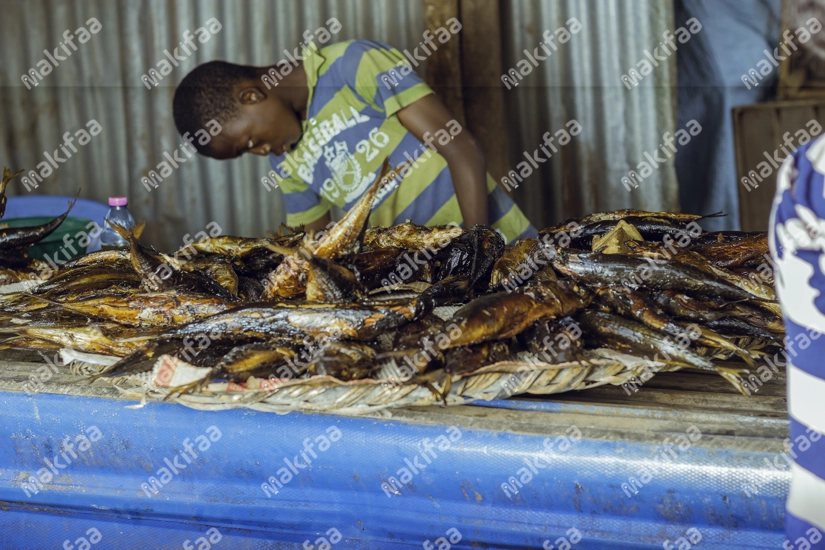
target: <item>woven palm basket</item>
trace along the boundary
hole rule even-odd
[[[186,372],[205,371],[168,356],[160,356],[152,372],[138,376],[111,380],[121,391],[137,399],[165,400],[201,410],[216,410],[243,408],[284,414],[291,412],[330,412],[347,415],[364,415],[392,408],[438,404],[457,405],[504,398],[520,394],[555,394],[607,385],[642,384],[659,372],[676,371],[680,368],[607,349],[586,350],[581,361],[553,364],[542,362],[522,352],[516,360],[504,361],[482,367],[472,372],[452,375],[450,382],[445,379],[433,382],[429,387],[405,382],[394,364],[382,369],[377,378],[343,382],[329,376],[316,376],[311,378],[263,380],[251,378],[244,384],[211,383],[198,393],[180,395],[170,388],[198,379],[188,376]],[[747,393],[739,374],[744,370],[719,365],[719,373],[743,393]],[[102,366],[69,356],[74,371],[78,374],[96,374]],[[756,353],[764,346],[760,340],[741,339],[738,344]],[[726,355],[718,354],[713,359],[728,359]]]

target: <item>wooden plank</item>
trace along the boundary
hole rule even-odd
[[[656,389],[645,385],[636,393],[628,395],[622,390],[617,391],[611,387],[603,387],[574,392],[568,392],[559,396],[557,401],[622,405],[640,408],[649,409],[655,406],[670,409],[685,411],[703,411],[723,413],[734,413],[764,417],[783,418],[787,417],[787,405],[784,397],[754,396],[723,394],[718,394],[711,392],[694,392]]]
[[[437,48],[427,60],[425,80],[436,93],[462,127],[465,127],[465,116],[461,68],[461,40],[452,39],[443,44],[435,40]],[[440,27],[448,28],[446,21],[453,17],[459,18],[459,0],[423,0],[425,28],[433,33]]]
[[[804,53],[811,45],[810,41],[807,45],[796,40],[790,55],[784,55],[784,59],[780,61],[777,94],[780,99],[800,99],[825,98],[825,80],[811,73],[809,69],[810,65],[806,63]],[[798,25],[799,21],[792,23],[796,18],[791,15],[800,11],[800,3],[808,0],[783,0],[781,11],[781,25],[783,32],[787,30],[794,34],[795,29],[791,27]],[[781,48],[784,39],[778,44]],[[784,52],[780,49],[780,55]],[[772,44],[771,49],[776,46]]]
[[[785,132],[789,132],[792,136],[801,129],[807,130],[806,124],[812,120],[816,120],[816,106],[813,105],[791,109],[787,109],[777,110],[777,121],[780,134],[777,139],[782,142]],[[794,147],[798,141],[794,138]]]
[[[801,99],[797,100],[780,100],[769,102],[747,105],[740,106],[733,109],[734,112],[739,111],[761,111],[766,110],[770,111],[788,109],[793,108],[812,107],[820,106],[825,104],[825,100],[819,99]]]
[[[784,160],[791,148],[785,145],[783,136],[788,131],[795,147],[799,143],[795,132],[806,128],[806,123],[817,117],[819,110],[825,106],[825,101],[805,101],[786,101],[733,108],[733,115],[738,194],[740,202],[740,222],[744,231],[766,231],[772,203],[778,169],[773,167],[777,158]],[[764,170],[770,166],[770,173]],[[749,178],[743,183],[745,177]]]
[[[740,203],[740,221],[743,231],[767,231],[769,217],[775,185],[771,185],[769,177],[761,183],[756,183],[749,189],[742,182],[751,170],[756,170],[759,163],[766,160],[765,154],[772,155],[776,147],[775,140],[775,110],[751,111],[744,109],[734,109],[734,130],[736,142],[737,186]]]
[[[712,375],[701,377],[697,376],[693,373],[664,373],[651,378],[643,387],[663,389],[674,389],[692,392],[712,392],[721,396],[730,395],[741,395],[738,390],[725,380],[718,376]],[[786,397],[786,383],[784,373],[775,373],[769,383],[758,387],[757,396]]]
[[[504,110],[504,99],[501,78],[503,72],[502,53],[502,36],[499,0],[460,0],[461,21],[463,26],[461,33],[461,69],[463,85],[464,104],[468,129],[478,139],[487,160],[488,172],[498,181],[507,173],[509,161],[505,141],[506,132]]]
[[[575,407],[573,402],[565,402],[565,406],[550,411],[528,410],[469,406],[453,407],[414,407],[392,410],[393,419],[426,424],[457,425],[473,428],[511,433],[556,433],[564,427],[575,424],[587,433],[587,438],[633,442],[661,442],[661,436],[656,434],[683,432],[688,425],[693,424],[702,428],[702,445],[728,449],[748,449],[767,452],[769,447],[781,449],[781,440],[787,437],[788,423],[787,417],[765,417],[746,412],[687,409],[658,405],[642,408],[630,405]],[[644,415],[647,410],[655,410],[665,415]]]

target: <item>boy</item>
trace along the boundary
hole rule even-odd
[[[331,204],[348,210],[376,179],[385,158],[389,156],[391,167],[413,160],[400,179],[387,184],[377,198],[370,219],[370,225],[389,226],[407,221],[430,226],[456,222],[466,227],[488,223],[509,241],[537,234],[520,210],[487,173],[485,158],[474,138],[453,119],[448,111],[397,50],[376,42],[355,39],[318,49],[312,44],[303,51],[303,62],[259,68],[216,61],[198,66],[183,79],[175,93],[173,111],[178,132],[194,134],[213,118],[221,125],[221,132],[205,145],[193,143],[200,153],[217,159],[235,158],[247,152],[268,156],[285,199],[288,226],[305,225],[307,229],[323,229],[329,221]]]

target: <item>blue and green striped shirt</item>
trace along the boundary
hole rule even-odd
[[[288,225],[294,226],[313,222],[328,212],[333,204],[348,210],[377,178],[384,159],[389,155],[391,166],[398,166],[412,158],[419,161],[401,180],[390,183],[379,194],[369,220],[373,226],[388,226],[408,221],[429,226],[463,222],[447,162],[442,156],[428,148],[402,125],[396,112],[433,92],[414,71],[401,53],[387,45],[367,40],[340,42],[320,49],[308,48],[304,50],[304,67],[307,74],[309,93],[307,121],[303,122],[303,136],[294,150],[286,155],[270,155],[270,161],[285,199]],[[488,174],[489,224],[511,242],[518,238],[535,236],[536,232],[521,211]]]

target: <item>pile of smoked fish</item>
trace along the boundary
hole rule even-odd
[[[0,295],[0,349],[70,350],[119,357],[94,377],[121,378],[151,372],[161,356],[175,358],[200,372],[195,381],[172,388],[172,394],[209,391],[209,383],[243,384],[252,379],[287,380],[326,376],[342,381],[379,379],[389,363],[414,368],[398,383],[419,385],[446,394],[452,381],[486,365],[528,356],[541,363],[587,362],[589,351],[602,348],[652,360],[670,369],[694,369],[722,374],[714,358],[734,358],[744,372],[764,350],[781,345],[784,331],[769,269],[765,269],[767,241],[763,233],[701,233],[695,215],[627,210],[595,214],[542,230],[537,238],[521,239],[509,247],[491,227],[426,227],[413,224],[367,228],[367,220],[379,188],[398,175],[385,164],[382,176],[341,220],[320,234],[284,228],[264,239],[221,236],[198,241],[170,255],[141,244],[142,223],[130,229],[116,228],[129,241],[129,249],[97,252],[74,259],[33,288]]]

